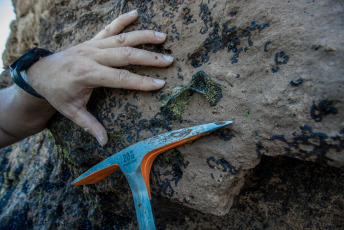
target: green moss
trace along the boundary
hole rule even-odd
[[[63,153],[69,163],[74,164],[76,163],[73,161],[66,148],[62,148]]]
[[[57,197],[56,202],[58,204],[61,198],[62,194],[61,192],[60,192]]]
[[[4,195],[6,193],[6,189],[4,188],[2,188],[0,192],[0,197]]]
[[[54,42],[56,46],[58,46],[62,43],[63,37],[59,34],[57,34],[53,36],[52,39]]]
[[[190,95],[189,88],[184,87],[178,92],[174,94],[172,92],[172,96],[163,101],[162,104],[161,108],[162,110],[165,114],[173,119],[178,119],[182,116],[181,115],[185,109],[187,104],[188,104]]]
[[[16,180],[12,181],[12,186],[16,186],[21,182],[19,180]]]
[[[8,179],[13,181],[14,180],[16,179],[14,173],[14,169],[12,169],[9,171],[8,178]]]
[[[98,204],[98,211],[101,212],[102,212],[102,209],[100,204]]]
[[[73,35],[73,31],[71,30],[66,30],[59,32],[55,32],[55,33],[52,37],[52,39],[54,42],[56,46],[60,46],[63,42],[64,41],[71,37]]]
[[[26,152],[22,149],[20,149],[19,152],[19,157],[23,159],[24,159],[24,158],[26,154]]]
[[[197,92],[203,95],[207,100],[211,106],[215,106],[222,96],[222,90],[220,85],[212,80],[205,72],[200,71],[193,75],[192,79],[189,84],[183,87],[178,87],[174,89],[171,95],[167,97],[162,94],[162,102],[161,109],[164,114],[170,118],[175,120],[180,119],[182,114],[186,107],[189,101],[190,96],[192,92]]]
[[[90,196],[89,194],[84,194],[84,199],[90,208],[95,209],[96,207],[96,203],[97,203],[94,196]]]
[[[206,74],[202,71],[198,71],[193,77],[190,83],[190,89],[203,95],[207,99],[211,106],[215,106],[217,102],[221,99],[222,95],[222,93],[221,86],[217,83],[216,83]]]
[[[8,176],[7,172],[4,172],[3,175],[4,180],[7,184],[8,182]]]
[[[71,173],[74,177],[78,175],[80,173],[77,171],[77,167],[74,166],[78,165],[71,157],[67,149],[68,148],[66,148],[59,144],[56,144],[56,150],[54,151],[57,151],[59,159],[63,161],[63,163],[67,166]]]
[[[53,139],[54,136],[53,135],[51,131],[49,129],[47,132],[48,139],[49,138]]]
[[[177,156],[177,152],[176,151],[172,151],[174,152],[170,152],[169,154],[164,154],[164,157],[166,162],[168,166],[172,167],[172,160]]]
[[[40,188],[40,189],[37,194],[38,198],[38,203],[41,203],[42,198],[43,194],[43,188]]]
[[[248,112],[243,115],[249,119],[250,119],[250,113]]]
[[[116,143],[117,143],[117,144],[122,142],[123,140],[123,136],[121,134],[117,134],[109,133],[110,139]]]
[[[105,91],[106,99],[106,101],[110,101],[110,99],[112,95],[111,91]]]

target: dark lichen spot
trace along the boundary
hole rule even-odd
[[[216,165],[214,165],[210,162],[215,162],[215,157],[212,156],[207,158],[207,163],[209,167],[213,169],[215,166]]]
[[[278,140],[286,144],[284,148],[285,152],[284,155],[289,157],[293,157],[305,160],[307,159],[321,163],[331,162],[332,160],[327,157],[326,155],[329,150],[332,149],[338,152],[344,150],[344,139],[341,133],[332,137],[330,137],[326,134],[321,132],[313,132],[312,127],[308,125],[303,125],[305,126],[300,126],[301,134],[293,133],[293,139],[288,141],[283,135],[276,135],[269,138],[272,140]],[[304,150],[304,146],[310,146],[305,149]]]
[[[166,118],[162,112],[155,114],[154,117],[147,119],[143,117],[142,113],[137,105],[126,102],[124,98],[130,98],[129,95],[125,97],[124,93],[118,97],[115,97],[110,89],[99,88],[99,89],[94,90],[91,100],[99,102],[106,100],[106,104],[102,103],[91,103],[88,107],[89,111],[95,114],[96,118],[106,123],[107,130],[109,135],[109,141],[105,148],[101,148],[95,147],[96,145],[91,136],[89,137],[83,134],[82,130],[78,131],[72,140],[76,146],[83,146],[83,148],[75,151],[82,152],[87,152],[96,151],[98,157],[108,157],[111,152],[118,152],[141,140],[141,133],[150,133],[150,135],[155,135],[163,131],[167,131],[172,130],[170,126],[172,123],[171,119]],[[72,156],[79,154],[70,154]],[[63,140],[67,139],[63,136]],[[115,111],[122,111],[120,112],[113,112]]]
[[[226,23],[213,22],[213,18],[211,16],[211,12],[208,7],[206,3],[200,3],[200,16],[204,23],[204,25],[201,29],[199,33],[204,34],[209,31],[208,36],[204,41],[201,49],[196,51],[190,55],[188,53],[188,59],[191,60],[191,65],[196,68],[200,67],[210,59],[209,55],[211,52],[215,53],[223,49],[227,48],[227,52],[233,51],[235,53],[231,59],[231,63],[234,64],[238,62],[239,54],[242,51],[246,51],[250,48],[246,47],[240,47],[241,40],[246,37],[248,38],[247,40],[248,46],[253,46],[253,42],[251,39],[251,32],[258,29],[259,32],[270,24],[267,22],[261,24],[252,19],[251,26],[248,26],[244,29],[238,29],[237,26],[230,26]]]
[[[277,52],[275,55],[275,64],[278,65],[287,64],[288,60],[289,60],[289,56],[284,53],[284,51],[279,51],[281,52]],[[280,58],[284,59],[281,62]]]
[[[268,52],[267,47],[271,42],[270,40],[268,41],[264,44],[264,52]]]
[[[175,192],[173,188],[177,186],[179,181],[183,176],[182,168],[186,168],[189,163],[184,161],[184,158],[180,152],[176,150],[172,152],[168,153],[159,155],[153,164],[160,167],[153,167],[152,172],[157,182],[159,191],[171,197],[173,196]]]
[[[215,106],[222,96],[222,92],[221,87],[218,83],[214,82],[209,76],[202,71],[198,71],[197,73],[193,75],[192,79],[189,84],[183,87],[180,87],[175,90],[170,97],[164,97],[161,107],[162,112],[169,118],[177,120],[181,118],[181,116],[187,105],[189,101],[189,98],[192,92],[197,92],[203,95],[207,100],[211,106]]]
[[[239,55],[240,53],[243,49],[244,48],[240,47],[239,50],[235,49],[235,53],[231,59],[233,61],[231,63],[233,64],[238,62]],[[234,53],[234,50],[233,51]]]
[[[287,64],[289,60],[289,56],[284,53],[284,51],[279,51],[281,52],[277,52],[275,55],[274,62],[275,60],[276,67],[275,67],[271,69],[273,73],[277,72],[279,70],[280,66],[280,65]]]
[[[284,137],[284,135],[274,135],[269,139],[272,140],[280,140],[285,142],[286,140]]]
[[[279,66],[277,66],[272,68],[271,69],[272,73],[274,73],[278,71],[279,70]]]
[[[194,16],[190,14],[191,10],[190,8],[186,7],[184,7],[183,10],[183,24],[188,25],[192,23],[196,22],[196,19],[192,19],[193,17]]]
[[[183,198],[183,203],[190,204],[188,205],[192,204],[188,201],[191,199],[187,198],[189,199],[185,198]]]
[[[175,34],[175,38],[178,40],[180,40],[180,33],[179,33],[177,28],[175,24],[172,24],[171,28],[172,27],[171,33],[174,34]]]
[[[183,71],[182,70],[179,66],[178,70],[178,74],[177,72],[178,79],[184,80],[184,79],[183,75],[179,74]]]
[[[303,79],[299,78],[296,82],[292,81],[294,80],[290,81],[290,85],[294,87],[297,87],[303,84]]]
[[[227,172],[231,174],[232,175],[236,175],[241,169],[241,167],[240,167],[237,169],[227,161],[225,159],[221,158],[216,160],[217,159],[213,156],[207,158],[207,163],[210,168],[213,169],[216,167],[214,166],[219,166],[222,170],[223,172]],[[212,177],[213,178],[214,178],[213,174]]]
[[[200,6],[200,11],[199,15],[203,22],[204,22],[205,26],[201,28],[200,32],[201,34],[205,34],[208,30],[208,23],[212,21],[211,12],[209,9],[207,4],[203,3],[201,3]]]
[[[253,46],[253,42],[250,38],[250,35],[248,38],[248,44],[249,46]]]
[[[188,59],[191,60],[191,65],[195,68],[197,68],[203,65],[203,64],[208,62],[210,58],[207,54],[209,54],[206,52],[196,52],[190,55],[190,53],[188,53]]]
[[[230,131],[232,130],[228,129],[224,129],[222,130],[216,131],[215,134],[218,134],[219,138],[225,141],[229,141],[230,140],[234,137],[236,136]]]
[[[323,116],[325,116],[329,114],[333,114],[334,116],[338,112],[336,108],[332,106],[333,102],[330,100],[322,100],[322,101],[318,103],[318,105],[313,104],[310,111],[310,115],[314,121],[318,122],[322,121]]]
[[[178,79],[184,80],[183,74],[182,76],[179,72],[177,73]]]
[[[265,148],[264,147],[262,143],[261,142],[257,142],[256,145],[256,152],[257,156],[261,156],[261,150]]]
[[[32,218],[28,218],[31,210],[30,209],[30,205],[27,203],[25,203],[21,210],[15,210],[10,213],[7,214],[7,221],[2,223],[1,228],[2,229],[33,229],[34,224]]]

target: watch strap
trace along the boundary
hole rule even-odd
[[[25,71],[31,67],[31,66],[42,58],[50,55],[53,54],[51,51],[45,49],[33,48],[27,52],[9,66],[11,70],[10,73],[12,79],[14,83],[18,85],[21,88],[30,94],[41,99],[45,99],[45,98],[34,90],[25,80],[21,74],[22,71]]]

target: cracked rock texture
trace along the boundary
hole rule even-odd
[[[344,34],[343,1],[310,1],[252,1],[202,1],[136,0],[132,1],[82,0],[13,0],[17,19],[11,25],[11,33],[3,57],[6,66],[31,48],[37,46],[57,52],[90,39],[121,13],[138,8],[141,17],[125,30],[152,29],[167,33],[169,38],[162,46],[143,45],[142,48],[175,56],[175,62],[170,68],[162,69],[132,66],[126,68],[140,74],[165,79],[168,85],[159,92],[140,92],[101,88],[95,90],[87,107],[107,129],[110,139],[106,146],[100,147],[93,138],[70,121],[56,113],[49,125],[49,130],[28,138],[19,143],[0,150],[0,229],[136,229],[137,223],[129,185],[120,170],[95,185],[73,187],[70,182],[96,163],[136,142],[167,131],[220,120],[234,120],[232,126],[160,155],[154,162],[151,173],[152,204],[158,229],[302,229],[344,229],[344,223],[344,79]],[[204,71],[215,83],[221,86],[222,98],[212,107],[204,96],[196,93],[187,95],[188,101],[179,119],[175,120],[161,111],[162,95],[172,95],[175,90],[187,85],[199,70]],[[2,87],[11,84],[7,68],[0,77]]]

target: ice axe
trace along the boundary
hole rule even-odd
[[[149,178],[151,167],[155,159],[159,154],[205,135],[210,132],[233,123],[231,121],[220,121],[222,122],[217,122],[205,124],[173,131],[158,135],[137,143],[115,154],[94,166],[71,183],[75,185],[93,184],[98,182],[111,174],[120,168],[128,180],[134,200],[136,213],[140,230],[151,230],[155,229],[154,219],[150,202],[151,196]]]

